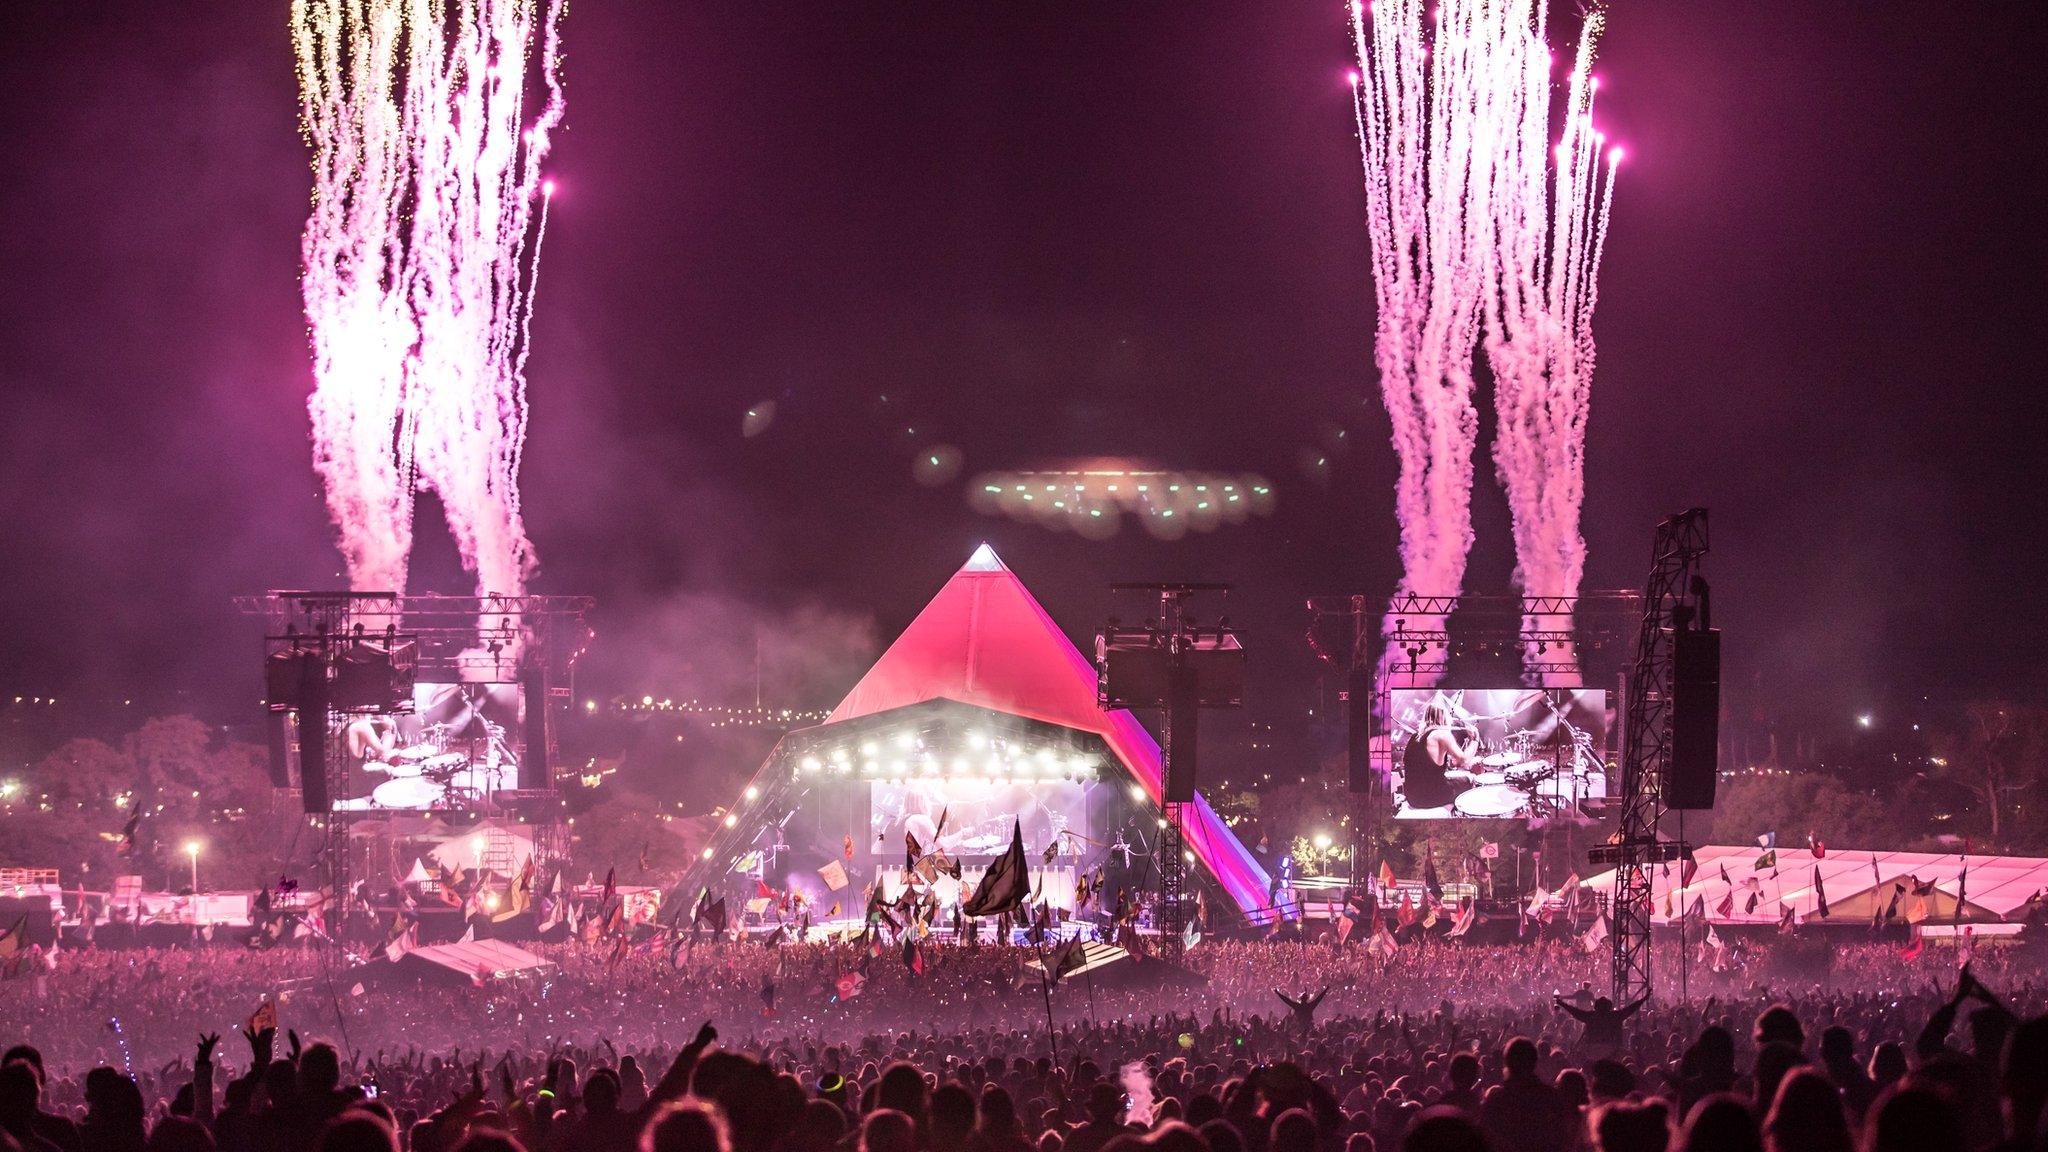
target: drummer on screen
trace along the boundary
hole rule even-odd
[[[1447,707],[1439,699],[1426,706],[1416,733],[1407,744],[1403,757],[1403,794],[1409,808],[1435,808],[1451,805],[1458,794],[1477,783],[1468,768],[1478,754],[1477,732],[1471,728],[1452,725]]]

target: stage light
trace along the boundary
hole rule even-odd
[[[821,762],[814,756],[806,756],[802,761],[802,767],[807,772],[816,772],[821,766]]]
[[[1146,799],[1146,790],[1139,784],[1134,783],[1129,786],[1130,797],[1133,801],[1142,802]]]
[[[725,817],[723,822],[726,828],[731,828],[736,827],[737,822],[737,818],[736,814],[730,813]]]
[[[184,850],[189,856],[196,857],[201,851],[203,846],[201,842],[197,840],[190,840],[185,843]]]
[[[865,758],[871,758],[876,755],[879,750],[878,744],[871,740],[863,742],[860,746],[860,753]]]
[[[495,912],[500,907],[500,898],[495,892],[486,894],[484,902],[487,909]]]
[[[879,766],[877,762],[873,760],[864,760],[862,767],[862,772],[867,775],[875,775],[879,770]]]
[[[843,747],[833,749],[830,755],[830,759],[836,763],[843,764],[847,762],[850,758],[848,750]]]
[[[701,858],[707,860],[711,859],[713,855],[712,849],[708,847],[702,850]]]
[[[970,747],[977,749],[984,747],[987,741],[986,735],[982,732],[977,730],[969,733],[968,740]]]
[[[1873,726],[1874,722],[1873,716],[1869,714],[1863,714],[1857,717],[1858,724],[1862,727],[1869,728]]]
[[[913,746],[915,742],[914,734],[910,731],[904,730],[895,734],[895,742],[898,747],[907,749]]]

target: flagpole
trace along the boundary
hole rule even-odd
[[[1034,943],[1034,949],[1041,963],[1041,987],[1045,1006],[1049,1041],[1052,1051],[1053,1066],[1057,1068],[1059,1064],[1057,1038],[1050,997],[1050,969],[1045,958],[1042,942]]]
[[[1689,1007],[1691,1003],[1689,995],[1689,943],[1683,918],[1681,918],[1680,966],[1682,1002]],[[1689,843],[1685,835],[1685,809],[1678,809],[1679,829],[1679,841],[1681,845],[1688,845],[1682,851],[1690,852]]]

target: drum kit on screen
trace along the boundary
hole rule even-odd
[[[406,810],[440,807],[461,807],[482,802],[488,793],[498,786],[501,758],[510,758],[502,743],[503,727],[485,720],[487,736],[481,740],[460,739],[447,724],[431,724],[421,730],[419,741],[390,751],[384,760],[364,761],[363,770],[389,776],[372,790],[369,807]]]
[[[1458,794],[1452,806],[1457,816],[1479,818],[1555,817],[1577,813],[1584,801],[1604,794],[1604,782],[1591,768],[1598,763],[1587,733],[1572,731],[1572,742],[1546,749],[1533,747],[1533,738],[1528,732],[1510,735],[1502,749],[1482,755],[1468,769],[1474,785]]]

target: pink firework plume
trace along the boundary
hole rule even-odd
[[[1477,425],[1472,370],[1482,331],[1500,387],[1501,427],[1497,464],[1515,511],[1520,581],[1531,594],[1575,594],[1584,554],[1576,517],[1583,490],[1584,383],[1590,374],[1592,283],[1606,220],[1605,188],[1593,163],[1588,62],[1601,17],[1590,14],[1578,55],[1553,201],[1547,191],[1549,65],[1542,5],[1535,0],[1441,0],[1431,17],[1427,0],[1354,2],[1353,29],[1360,70],[1353,78],[1378,310],[1375,357],[1400,465],[1397,493],[1404,591],[1445,597],[1460,593],[1472,537],[1470,502]],[[1586,210],[1596,187],[1603,190],[1596,213]],[[1409,626],[1439,630],[1442,620],[1416,621]]]
[[[564,108],[558,68],[560,0],[294,0],[293,27],[304,131],[313,151],[314,197],[303,241],[303,294],[314,350],[315,387],[310,402],[315,459],[354,587],[403,590],[411,545],[413,496],[422,485],[439,495],[463,559],[484,592],[521,592],[534,560],[521,518],[517,481],[527,415],[524,376],[532,302],[550,192],[538,173]],[[526,109],[531,70],[545,99],[535,116]]]
[[[1595,350],[1592,325],[1600,264],[1612,201],[1614,172],[1622,156],[1593,125],[1593,104],[1599,81],[1591,73],[1594,48],[1605,19],[1597,8],[1588,14],[1564,89],[1563,139],[1553,148],[1546,147],[1550,112],[1550,58],[1543,42],[1540,5],[1534,35],[1517,39],[1517,69],[1528,81],[1515,88],[1519,129],[1506,135],[1496,177],[1497,291],[1488,294],[1486,349],[1495,380],[1497,425],[1493,459],[1512,512],[1518,583],[1527,596],[1577,596],[1587,554],[1579,523],[1584,490],[1584,442]],[[1572,665],[1576,656],[1569,650],[1544,658],[1554,664]]]

